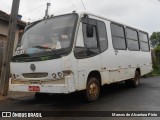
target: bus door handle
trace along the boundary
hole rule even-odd
[[[106,70],[106,67],[103,67],[102,70]]]
[[[118,55],[118,50],[115,50],[115,55]]]

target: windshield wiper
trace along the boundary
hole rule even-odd
[[[22,54],[18,55],[12,57],[14,58],[18,58],[25,57],[30,57],[30,55],[28,54]]]
[[[49,47],[39,46],[33,46],[33,48],[46,49],[50,49],[53,54],[51,55],[56,55],[54,56],[58,57],[60,56],[61,55],[56,53],[56,52],[53,51],[55,50]]]
[[[52,48],[43,46],[34,46],[31,48],[36,48],[43,49],[47,49],[54,50]]]

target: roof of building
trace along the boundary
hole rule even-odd
[[[0,10],[0,20],[2,21],[9,22],[10,18],[10,15]],[[25,28],[26,24],[27,23],[21,20],[17,20],[17,24],[21,27],[19,28]]]

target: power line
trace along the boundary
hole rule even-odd
[[[71,2],[72,6],[77,9],[76,5],[74,4],[72,0],[69,0],[67,1]]]
[[[44,6],[45,4],[46,6],[46,3],[42,5],[31,10],[26,12],[22,13],[23,15],[29,13],[38,9]]]
[[[83,2],[83,0],[81,0],[81,2],[83,6],[84,9],[86,10],[85,6]]]
[[[64,0],[68,3],[69,1],[75,9],[77,9],[76,5],[72,2],[74,1],[68,0]],[[64,11],[68,10],[68,8],[63,8],[63,12]],[[53,15],[54,10],[52,10],[51,12]]]
[[[151,0],[152,2],[159,6],[160,6],[160,0]]]
[[[31,17],[27,16],[29,17],[24,17],[30,21],[35,21],[39,19],[43,19],[44,15],[40,14],[42,15],[39,14],[37,14]],[[45,11],[43,10],[41,10],[39,11],[36,12],[42,13]]]

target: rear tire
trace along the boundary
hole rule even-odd
[[[85,93],[86,99],[88,102],[92,102],[96,101],[99,97],[100,91],[100,84],[97,78],[95,77],[90,77],[88,80]]]
[[[130,80],[126,80],[125,83],[126,85],[131,87],[136,88],[139,86],[140,82],[140,75],[139,71],[136,71],[135,73],[135,77],[134,78]]]
[[[133,80],[132,85],[134,88],[138,87],[140,83],[140,75],[139,71],[136,71],[135,74],[135,76]]]

